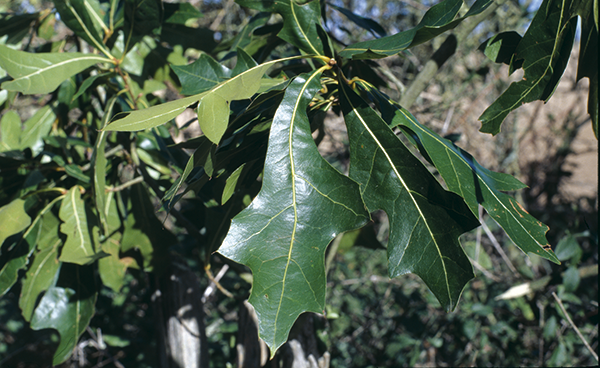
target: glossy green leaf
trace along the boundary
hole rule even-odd
[[[88,325],[94,313],[94,309],[96,298],[96,294],[86,290],[84,286],[79,284],[80,288],[76,291],[70,288],[52,287],[45,294],[35,311],[30,325],[33,330],[39,330],[47,328],[51,328],[57,330],[60,335],[60,343],[53,357],[52,365],[57,365],[67,360],[71,354],[80,337],[83,333]]]
[[[577,80],[586,77],[589,79],[589,83],[588,112],[592,121],[592,125],[596,138],[598,138],[598,113],[600,100],[598,93],[598,31],[598,16],[599,18],[598,0],[580,0],[577,8],[574,12],[582,18],[581,29],[580,49],[578,61]]]
[[[26,94],[42,94],[49,93],[55,90],[63,81],[93,65],[106,62],[112,63],[111,59],[92,54],[85,54],[76,52],[68,53],[29,53],[15,50],[0,44],[0,66],[7,71],[14,80],[2,83],[2,88],[12,91],[17,91]]]
[[[111,131],[135,131],[153,127],[163,124],[177,116],[189,106],[199,102],[197,109],[199,123],[203,132],[213,143],[218,144],[229,123],[229,105],[231,101],[251,98],[261,88],[261,80],[265,72],[276,63],[297,58],[296,56],[264,63],[243,72],[214,86],[209,90],[192,96],[151,107],[147,109],[132,112],[124,118],[112,121],[105,129]],[[186,69],[189,72],[207,72],[212,73],[202,86],[209,85],[212,77],[218,77],[218,73],[206,64],[202,66]]]
[[[39,110],[29,119],[24,124],[23,132],[21,132],[19,145],[21,149],[31,148],[34,154],[37,154],[43,150],[43,138],[49,134],[57,117],[55,111],[49,106],[44,106]]]
[[[537,100],[548,101],[555,89],[564,71],[570,56],[578,20],[570,13],[570,9],[565,5],[570,0],[559,0],[555,1],[545,0],[540,7],[527,31],[515,49],[511,62],[511,72],[522,65],[524,71],[523,80],[511,84],[507,90],[491,105],[484,112],[479,118],[482,123],[481,132],[496,134],[500,132],[501,124],[509,113],[523,104]]]
[[[489,59],[497,63],[502,63],[509,64],[518,45],[522,38],[517,32],[513,31],[499,33],[492,37],[479,47]]]
[[[309,103],[320,87],[320,70],[312,73],[299,75],[288,87],[272,122],[261,190],[251,204],[233,219],[230,229],[219,251],[223,255],[250,268],[254,275],[252,292],[249,300],[258,314],[260,335],[270,348],[272,356],[287,339],[290,329],[299,315],[306,311],[321,313],[325,310],[326,276],[324,270],[324,253],[329,242],[339,233],[357,228],[365,224],[369,217],[360,196],[358,185],[338,172],[320,156],[312,137],[306,110]]]
[[[0,247],[8,237],[24,230],[31,224],[31,219],[25,211],[25,201],[21,199],[17,199],[4,206],[0,207],[0,224],[3,224],[0,228]]]
[[[389,276],[394,277],[413,272],[421,277],[447,311],[455,309],[465,284],[474,277],[472,267],[459,242],[458,238],[461,234],[474,228],[479,224],[461,198],[453,193],[445,191],[420,161],[409,151],[377,113],[368,106],[345,82],[341,82],[341,104],[348,131],[350,146],[350,177],[359,182],[364,201],[371,212],[382,208],[388,214],[390,230],[388,248]]]
[[[178,116],[189,106],[195,104],[205,93],[188,97],[168,102],[163,104],[152,106],[146,109],[129,112],[126,116],[121,118],[122,115],[117,115],[115,119],[106,127],[102,130],[111,131],[135,131],[142,130],[158,126],[163,124]]]
[[[284,23],[282,30],[278,34],[279,37],[297,47],[301,50],[308,54],[312,54],[323,55],[323,45],[318,35],[316,25],[321,22],[320,2],[316,0],[309,1],[301,5],[296,0],[237,0],[240,5],[261,11],[278,13],[283,17]]]
[[[59,248],[62,244],[58,231],[59,219],[53,214],[49,212],[42,217],[42,227],[41,232],[37,246],[38,250],[26,272],[25,277],[22,282],[22,288],[19,303],[23,316],[26,321],[30,321],[39,295],[50,287],[55,285],[55,277],[60,267],[60,263],[58,259],[59,252]]]
[[[360,27],[372,33],[377,36],[382,37],[386,36],[388,34],[383,27],[378,23],[372,19],[363,17],[354,13],[348,9],[341,7],[335,5],[331,3],[327,3],[327,7],[328,6],[334,9],[343,14],[351,21]]]
[[[10,248],[6,254],[3,254],[2,259],[7,259],[6,263],[0,265],[0,296],[4,295],[17,281],[19,271],[25,267],[28,262],[29,258],[35,249],[42,227],[42,223],[39,216],[28,229],[24,233],[22,238],[18,240],[16,244]]]
[[[78,186],[74,186],[68,192],[66,196],[62,201],[59,213],[59,217],[63,222],[60,227],[60,231],[67,236],[59,260],[63,262],[75,263],[81,265],[89,263],[96,259],[96,255],[90,234],[84,202],[81,196]]]
[[[401,51],[425,42],[455,27],[466,18],[480,13],[486,9],[492,2],[492,0],[477,0],[465,15],[456,19],[455,18],[463,4],[463,0],[445,0],[430,8],[425,14],[419,24],[415,28],[392,35],[369,41],[360,42],[350,45],[341,51],[339,55],[344,58],[361,59],[371,59],[382,58],[397,54]]]
[[[202,54],[199,58],[192,63],[187,65],[172,65],[171,69],[175,72],[178,77],[182,87],[181,93],[184,95],[195,95],[206,91],[229,78],[230,76],[230,70],[219,63],[207,54]]]
[[[116,230],[120,229],[121,222],[117,208],[116,200],[110,200],[108,204],[107,219],[107,226],[110,230],[109,237],[104,240],[101,245],[101,249],[110,256],[102,258],[98,262],[98,271],[103,284],[111,288],[116,292],[120,291],[124,283],[125,274],[127,269],[131,267],[138,268],[135,260],[131,257],[120,257],[122,234]]]
[[[245,164],[244,164],[239,167],[227,178],[225,186],[223,192],[221,200],[222,205],[226,203],[231,197],[235,191],[236,186]]]
[[[103,15],[97,0],[55,0],[54,4],[60,15],[60,19],[77,35],[93,46],[104,52],[103,39],[104,29],[109,30],[103,20]]]
[[[2,117],[0,121],[0,151],[20,150],[21,122],[21,120],[17,112],[10,110],[9,109]]]
[[[106,201],[106,170],[107,160],[105,154],[105,149],[108,132],[102,130],[97,137],[91,162],[94,162],[92,178],[93,182],[94,200],[102,233],[105,237],[109,233],[108,228]],[[118,97],[112,97],[108,100],[106,110],[101,127],[104,127],[112,114],[113,108]]]
[[[125,49],[128,50],[145,36],[160,33],[163,15],[162,0],[125,0],[123,5],[124,11],[124,28],[128,42]]]
[[[508,174],[493,172],[483,167],[468,153],[456,146],[450,141],[439,136],[429,129],[419,123],[407,110],[399,108],[393,120],[404,128],[403,132],[409,136],[416,135],[446,183],[449,190],[463,197],[474,215],[478,216],[478,204],[482,205],[493,219],[503,228],[514,243],[525,253],[533,253],[556,263],[560,263],[551,249],[545,235],[548,230],[547,226],[534,218],[513,198],[500,191],[512,191],[524,188],[524,184]]]

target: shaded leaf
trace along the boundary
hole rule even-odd
[[[327,3],[328,6],[338,11],[343,14],[351,21],[360,27],[372,33],[377,36],[382,37],[386,36],[387,33],[383,27],[377,22],[370,18],[366,18],[356,14],[349,10],[345,8],[337,6],[331,3]]]
[[[222,205],[226,203],[231,197],[235,191],[236,186],[245,164],[244,164],[239,167],[227,178],[225,186],[223,192],[221,200]]]
[[[461,234],[474,228],[479,224],[460,197],[444,190],[418,159],[409,151],[388,126],[346,83],[342,81],[340,98],[350,142],[350,168],[349,175],[361,185],[361,192],[369,211],[382,209],[388,214],[390,231],[388,247],[389,275],[394,277],[413,272],[421,277],[447,311],[455,309],[465,284],[474,277],[472,267],[458,240]]]
[[[182,87],[181,93],[185,95],[192,95],[201,93],[206,91],[230,77],[230,70],[216,61],[207,54],[202,54],[199,58],[192,63],[187,65],[172,65],[171,67],[178,77]]]
[[[598,112],[599,106],[598,83],[598,13],[598,0],[581,0],[578,6],[574,12],[582,18],[581,29],[581,35],[577,74],[577,80],[588,76],[590,85],[589,89],[588,106],[588,112],[592,121],[592,125],[596,138],[598,138]]]
[[[279,37],[297,47],[301,50],[309,54],[323,55],[323,46],[321,41],[318,36],[316,24],[320,23],[321,15],[319,1],[315,0],[307,2],[301,5],[294,0],[238,0],[239,5],[265,12],[274,12],[278,13],[282,16],[284,21],[283,27],[278,34]]]
[[[100,63],[107,62],[112,63],[111,59],[91,54],[85,54],[76,52],[68,53],[29,53],[12,49],[0,44],[0,66],[7,71],[14,80],[2,83],[2,88],[12,91],[17,91],[26,94],[40,94],[49,93],[55,90],[63,81],[93,65]]]
[[[478,203],[482,205],[493,219],[503,228],[514,243],[525,253],[532,253],[559,264],[559,262],[549,245],[545,235],[548,230],[547,226],[534,218],[512,197],[501,192],[521,189],[526,186],[510,175],[491,171],[483,167],[468,153],[456,146],[448,140],[442,138],[421,124],[407,111],[399,108],[393,121],[398,121],[400,125],[409,131],[402,130],[409,135],[416,134],[418,138],[447,184],[449,190],[463,197],[476,217],[478,213]]]
[[[25,200],[19,199],[15,199],[7,205],[0,207],[0,224],[3,224],[0,228],[0,247],[8,237],[24,230],[31,224],[31,219],[25,211]]]
[[[39,330],[47,328],[51,328],[57,330],[60,335],[60,343],[54,355],[52,364],[57,365],[67,360],[71,354],[80,337],[88,325],[94,313],[94,309],[96,298],[96,293],[83,292],[84,286],[79,283],[80,289],[76,291],[70,288],[52,287],[45,294],[35,311],[30,325],[33,330]]]
[[[486,9],[492,2],[492,0],[477,0],[464,16],[456,19],[455,18],[463,4],[463,0],[445,0],[430,8],[425,14],[419,24],[412,29],[374,40],[359,42],[348,46],[339,53],[340,57],[356,59],[369,59],[382,58],[397,54],[401,51],[425,42],[455,27],[466,18],[480,13]]]
[[[60,15],[60,19],[79,37],[104,52],[103,39],[103,30],[108,28],[104,22],[102,13],[98,2],[94,0],[55,0],[54,4]]]
[[[169,3],[163,2],[164,12],[164,19],[165,23],[169,23],[185,25],[188,20],[193,19],[201,18],[203,14],[191,4],[187,3]]]
[[[31,148],[34,154],[37,154],[43,150],[43,138],[49,134],[57,117],[55,111],[49,106],[44,106],[39,110],[29,119],[24,123],[24,127],[20,137],[19,145],[21,149]]]
[[[272,356],[286,340],[291,327],[299,315],[306,311],[322,313],[325,307],[325,290],[324,253],[329,242],[339,233],[357,228],[365,224],[369,216],[360,197],[359,189],[356,183],[342,175],[321,157],[313,140],[306,111],[309,102],[321,86],[319,82],[320,70],[298,76],[288,87],[272,122],[261,190],[251,204],[233,219],[230,229],[219,251],[222,255],[249,266],[254,275],[252,292],[249,300],[258,314],[260,335],[270,348]]]
[[[167,250],[169,246],[174,245],[177,241],[173,234],[166,230],[156,216],[148,192],[142,184],[135,184],[130,189],[130,201],[128,204],[128,211],[129,215],[125,221],[123,235],[121,242],[121,252],[124,253],[130,250],[138,250],[143,258],[143,264],[141,265],[146,272],[160,272],[157,268],[165,265],[164,261],[168,255]]]
[[[510,31],[500,33],[492,37],[482,44],[480,48],[489,59],[497,63],[502,63],[509,64],[518,45],[522,38],[517,32]]]
[[[511,72],[522,65],[524,72],[523,80],[517,82],[513,82],[505,92],[489,106],[479,118],[482,123],[481,132],[496,134],[500,132],[500,126],[508,114],[523,104],[537,100],[547,101],[553,93],[563,73],[570,56],[575,34],[577,19],[569,17],[569,10],[564,5],[567,0],[553,1],[546,0],[541,5],[530,26],[516,48],[511,61]]]
[[[18,44],[23,38],[27,36],[30,31],[32,22],[40,17],[40,13],[22,14],[10,14],[2,13],[0,16],[0,36],[7,36],[5,43],[8,44]]]
[[[55,285],[56,280],[55,277],[58,272],[60,267],[60,263],[58,259],[59,248],[62,243],[58,233],[58,229],[59,221],[53,213],[47,212],[42,218],[42,226],[38,244],[37,245],[38,250],[26,272],[22,284],[22,288],[19,303],[24,318],[27,322],[31,320],[38,297],[42,292]]]
[[[60,227],[60,231],[67,236],[66,240],[60,255],[60,261],[83,265],[91,262],[95,260],[96,256],[90,235],[84,201],[81,199],[81,195],[78,186],[74,186],[69,191],[66,196],[62,201],[59,213],[59,217],[63,222]]]
[[[130,40],[128,45],[126,45],[126,50],[128,50],[144,36],[154,33],[159,34],[161,27],[163,14],[162,1],[160,0],[124,0],[124,28],[127,33],[126,39]]]
[[[6,259],[6,262],[0,266],[0,296],[4,295],[16,282],[18,278],[18,274],[21,269],[25,267],[38,242],[38,239],[41,234],[42,224],[41,219],[38,217],[33,223],[25,232],[22,238],[18,240],[17,244],[11,247],[7,253],[2,255],[1,261]]]

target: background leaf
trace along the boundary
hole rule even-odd
[[[60,263],[58,259],[59,251],[62,241],[59,236],[58,231],[59,220],[52,212],[47,212],[42,218],[41,222],[42,226],[36,253],[32,261],[25,274],[23,281],[19,304],[23,316],[26,321],[30,321],[39,295],[50,287],[55,285],[56,279],[56,275],[60,268]]]
[[[68,192],[66,196],[62,201],[59,213],[59,217],[63,222],[60,227],[60,231],[67,236],[67,238],[61,252],[60,261],[83,265],[95,260],[96,253],[90,235],[84,201],[81,199],[81,195],[78,186],[74,186]]]
[[[60,335],[60,343],[54,355],[53,361],[53,365],[57,365],[67,360],[71,354],[80,337],[88,325],[94,313],[94,308],[96,300],[96,294],[85,290],[84,286],[78,283],[79,288],[75,290],[68,288],[54,287],[49,289],[41,300],[39,305],[36,309],[31,322],[31,329],[36,330],[51,328],[57,330]]]
[[[496,134],[500,133],[500,127],[505,118],[509,113],[523,104],[537,100],[547,101],[553,93],[563,73],[569,58],[575,35],[577,19],[570,16],[568,7],[564,6],[569,0],[552,1],[546,0],[541,5],[530,26],[516,48],[511,61],[511,72],[522,65],[524,72],[522,81],[512,83],[506,91],[491,105],[484,112],[479,118],[482,123],[481,132]]]
[[[272,354],[287,340],[288,334],[294,322],[300,314],[306,311],[323,313],[325,305],[325,289],[324,252],[329,242],[338,234],[364,225],[369,218],[361,199],[357,184],[335,170],[320,156],[311,135],[306,109],[313,96],[321,87],[319,81],[320,71],[300,75],[289,85],[272,123],[261,191],[248,207],[234,218],[228,234],[219,250],[221,254],[237,262],[247,265],[253,272],[253,289],[249,300],[258,314],[260,335],[270,348]]]
[[[426,12],[421,21],[417,26],[409,30],[374,40],[360,42],[350,45],[341,51],[339,55],[344,58],[361,59],[371,59],[382,58],[397,54],[401,51],[425,42],[455,27],[466,18],[480,13],[488,7],[492,2],[492,0],[477,0],[466,14],[462,17],[454,19],[458,13],[463,4],[463,0],[445,0],[433,6]]]
[[[93,0],[55,0],[54,3],[62,21],[79,37],[83,39],[89,44],[96,47],[101,50],[103,49],[103,30],[108,28],[103,20],[104,16],[97,1]]]
[[[526,253],[532,253],[556,263],[560,263],[552,251],[545,235],[548,230],[547,226],[534,218],[513,198],[500,191],[512,191],[524,188],[524,184],[508,174],[493,172],[481,166],[472,156],[449,141],[440,137],[425,126],[419,124],[409,112],[399,108],[393,120],[399,121],[402,126],[409,129],[408,133],[416,135],[451,191],[463,197],[476,217],[478,213],[478,203],[482,205],[493,219],[499,224],[518,247]]]
[[[8,237],[24,230],[31,224],[31,219],[25,211],[25,201],[21,199],[17,199],[4,206],[0,207],[0,222],[2,225],[0,228],[0,247]]]
[[[89,67],[98,63],[106,62],[113,63],[110,59],[91,54],[85,54],[76,52],[64,53],[30,53],[14,50],[4,45],[0,44],[0,66],[7,71],[14,80],[2,83],[2,88],[27,94],[43,94],[52,92],[65,80]]]
[[[284,21],[283,27],[278,34],[279,37],[297,47],[301,50],[309,54],[323,55],[323,45],[318,35],[316,25],[321,20],[320,5],[319,0],[313,0],[300,5],[294,0],[238,0],[239,5],[265,12],[274,12],[278,13],[283,17]]]
[[[444,190],[424,166],[404,145],[374,110],[341,80],[341,104],[348,131],[350,146],[350,169],[349,176],[360,184],[363,198],[370,211],[382,209],[388,214],[390,231],[388,247],[389,275],[395,277],[412,272],[421,277],[446,310],[450,311],[455,308],[466,283],[474,277],[471,264],[457,239],[461,234],[474,228],[479,224],[461,198]]]
[[[34,222],[25,232],[22,238],[18,240],[17,244],[11,247],[9,251],[3,254],[0,260],[0,296],[4,295],[17,281],[19,271],[26,266],[30,256],[35,249],[40,235],[42,224],[41,220],[38,217]]]

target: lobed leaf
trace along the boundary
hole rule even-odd
[[[467,152],[461,149],[448,140],[441,137],[417,121],[415,117],[405,109],[398,106],[386,96],[362,82],[358,82],[359,86],[377,101],[381,105],[385,105],[382,110],[394,111],[384,114],[384,118],[390,126],[399,126],[407,137],[412,140],[419,149],[437,169],[442,176],[449,190],[461,196],[477,218],[478,214],[478,205],[481,204],[492,218],[502,227],[513,241],[523,252],[536,254],[553,262],[559,263],[545,236],[549,228],[526,212],[516,200],[501,191],[516,191],[527,186],[511,175],[491,171],[483,167]]]
[[[359,42],[348,46],[339,53],[341,57],[351,59],[371,59],[382,58],[397,54],[401,51],[425,42],[455,27],[461,22],[469,17],[480,13],[486,9],[492,2],[492,0],[477,0],[465,15],[454,20],[463,4],[463,0],[445,0],[430,8],[425,14],[419,24],[413,28],[396,34],[369,41]]]
[[[253,272],[253,287],[249,301],[255,308],[258,316],[260,335],[270,348],[272,356],[286,340],[292,325],[300,314],[307,311],[322,313],[325,307],[326,277],[324,267],[324,253],[329,242],[339,233],[360,227],[368,221],[369,215],[362,202],[357,184],[334,169],[319,153],[312,137],[306,109],[312,98],[321,87],[319,80],[321,69],[309,74],[303,74],[295,78],[288,87],[272,122],[261,190],[251,204],[233,219],[228,233],[218,252],[237,262],[247,265]]]
[[[280,14],[283,18],[283,27],[277,36],[297,47],[305,53],[309,54],[324,55],[323,45],[318,35],[316,24],[319,24],[321,19],[320,4],[319,0],[312,0],[300,5],[294,0],[238,0],[239,5],[265,12],[275,12]]]
[[[106,62],[113,63],[110,59],[97,55],[74,52],[70,53],[29,53],[16,50],[0,44],[0,67],[6,70],[14,80],[2,83],[1,87],[7,90],[20,92],[26,94],[43,94],[52,92],[65,80],[93,65]]]
[[[569,59],[575,35],[577,20],[570,12],[568,4],[570,0],[562,0],[552,1],[546,0],[541,5],[526,33],[517,45],[511,60],[511,72],[522,65],[524,75],[521,81],[513,82],[505,92],[491,105],[484,112],[479,118],[482,123],[481,132],[498,134],[502,123],[508,114],[523,104],[537,100],[548,101],[561,78]]]
[[[459,242],[458,238],[461,234],[474,228],[479,224],[461,198],[453,193],[445,191],[423,165],[404,145],[375,111],[341,80],[340,102],[348,130],[350,145],[350,167],[349,176],[360,184],[363,198],[370,211],[382,209],[388,214],[390,231],[388,247],[389,275],[394,277],[413,272],[421,277],[447,311],[455,309],[465,284],[474,277],[472,267]]]

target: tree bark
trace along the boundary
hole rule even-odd
[[[156,288],[153,298],[156,330],[158,335],[158,352],[160,367],[165,368],[203,368],[208,367],[208,350],[205,332],[203,306],[201,299],[203,293],[197,276],[187,266],[183,260],[173,260],[165,273],[156,276]]]

